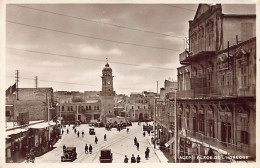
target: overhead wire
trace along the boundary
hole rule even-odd
[[[106,61],[98,59],[83,57],[74,56],[61,54],[52,53],[48,52],[38,51],[22,49],[10,47],[7,47],[7,49],[18,50],[27,52],[31,52],[35,53],[51,55],[62,57],[72,58],[77,59],[82,59],[101,62],[106,62]],[[152,66],[140,65],[131,63],[127,63],[116,61],[109,61],[109,62],[117,64],[127,65],[132,66],[139,66],[149,68],[159,69],[166,70],[178,70],[176,69],[167,68],[161,67]]]
[[[103,41],[108,42],[120,44],[129,45],[141,47],[157,49],[164,50],[173,51],[178,52],[182,50],[180,50],[167,48],[161,47],[152,46],[139,44],[127,42],[117,41],[114,40],[101,38],[87,35],[85,35],[74,33],[58,30],[44,27],[36,26],[27,24],[14,21],[8,20],[5,21],[9,23],[30,27],[44,30],[51,31],[66,34],[82,37]]]
[[[129,27],[121,25],[114,24],[106,22],[99,21],[95,20],[88,19],[75,16],[73,16],[65,14],[55,12],[51,11],[44,10],[26,6],[14,4],[12,4],[12,5],[33,10],[39,11],[52,14],[71,18],[85,21],[90,22],[92,22],[98,24],[106,25],[115,27],[123,29],[127,29],[130,30],[143,32],[147,33],[160,35],[165,36],[173,37],[182,39],[185,37],[171,35],[163,33],[153,31],[149,30],[144,30],[142,29]]]

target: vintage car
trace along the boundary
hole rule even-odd
[[[89,128],[89,135],[95,135],[95,131],[94,128]]]
[[[113,154],[112,154],[110,149],[104,149],[102,150],[101,151],[100,156],[99,161],[100,159],[100,163],[112,163],[113,158]]]
[[[61,162],[69,161],[73,161],[77,158],[76,147],[66,147],[64,150],[64,156],[61,156]]]

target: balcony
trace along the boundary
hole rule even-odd
[[[251,89],[243,89],[235,88],[234,90],[234,87],[230,85],[231,86],[226,86],[208,87],[196,88],[189,90],[187,90],[177,91],[176,98],[179,99],[186,99],[203,98],[207,98],[232,97],[255,97],[256,95],[255,88],[251,87]],[[174,99],[174,93],[169,94],[169,96],[170,99]]]
[[[225,142],[223,142],[218,139],[213,137],[205,136],[203,133],[199,132],[195,132],[191,130],[187,130],[187,137],[189,137],[197,140],[198,141],[205,143],[211,146],[216,148],[221,149],[228,152],[229,153],[235,155],[233,154],[247,156],[250,152],[250,148],[255,148],[255,146],[251,145],[242,144],[236,145],[231,143]]]

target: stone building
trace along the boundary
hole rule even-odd
[[[49,104],[50,118],[51,120],[54,116],[54,110],[50,107],[55,107],[55,103],[53,97],[53,89],[51,88],[18,88],[18,97],[17,95],[17,91],[12,94],[7,95],[6,98],[6,109],[6,113],[9,114],[8,119],[8,121],[13,121],[17,122],[21,121],[25,122],[39,120],[48,120],[48,98],[49,100]]]
[[[152,92],[146,92],[146,91],[142,93],[132,93],[131,92],[130,97],[125,106],[125,110],[128,117],[130,117],[130,120],[133,121],[149,121],[153,120],[152,115],[154,111],[154,100],[155,94],[152,94]]]
[[[101,110],[101,103],[100,99],[95,99],[97,100],[85,100],[81,102],[75,102],[59,103],[57,107],[57,116],[62,117],[63,120],[73,122],[78,120],[82,122],[83,123],[88,123],[92,120],[100,120]]]
[[[106,63],[106,64],[102,71],[102,91],[100,92],[101,106],[101,119],[106,122],[106,118],[111,118],[115,117],[114,110],[115,101],[114,103],[115,92],[113,88],[113,79],[112,70],[108,63]]]
[[[205,155],[209,155],[209,150],[212,155],[216,156],[223,155],[232,155],[248,156],[255,159],[256,153],[256,124],[255,120],[256,114],[256,108],[255,103],[256,95],[255,91],[256,87],[256,46],[255,15],[227,15],[222,13],[222,8],[220,4],[214,5],[200,4],[193,20],[189,22],[189,38],[190,40],[189,49],[180,54],[180,63],[184,66],[178,67],[178,80],[177,105],[177,127],[179,131],[179,156],[192,155],[192,156]],[[192,157],[192,162],[207,162],[211,160],[203,160]],[[185,143],[189,139],[189,144]],[[214,161],[224,161],[220,159]],[[196,151],[192,153],[188,151]]]

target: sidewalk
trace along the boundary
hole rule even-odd
[[[154,150],[154,146],[151,141],[151,137],[153,137],[152,133],[150,136],[148,135],[147,134],[146,138],[151,146],[151,150],[152,148],[153,150],[157,156],[161,163],[167,163],[170,161],[168,159],[164,154],[159,148],[159,145],[156,145],[156,147]]]

